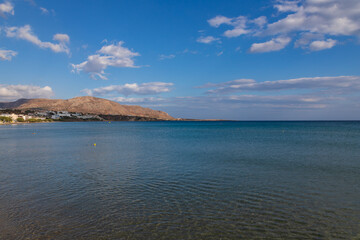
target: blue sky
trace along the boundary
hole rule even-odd
[[[236,1],[137,1],[60,1],[20,0],[6,1],[0,0],[0,101],[11,101],[20,98],[67,98],[88,95],[115,100],[122,104],[134,104],[166,111],[174,117],[252,120],[289,120],[360,119],[360,46],[360,2],[356,0],[306,0]]]

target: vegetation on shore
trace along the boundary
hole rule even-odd
[[[0,116],[0,121],[4,123],[11,123],[12,122],[12,118],[3,116]]]

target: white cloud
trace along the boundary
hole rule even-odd
[[[270,23],[264,15],[251,20],[244,16],[232,18],[224,16],[217,16],[207,21],[210,25],[217,28],[222,25],[231,26],[231,29],[225,30],[223,35],[227,37],[237,37],[241,35],[257,36],[258,37],[271,36],[275,39],[279,39],[279,36],[292,36],[292,38],[297,39],[295,46],[314,51],[328,49],[336,45],[339,40],[335,38],[342,36],[360,38],[360,0],[275,0],[274,7],[278,14],[273,15],[275,20]],[[282,50],[281,43],[277,44],[274,40],[273,42],[266,43],[279,46],[273,50]],[[317,36],[314,40],[304,38],[308,33]],[[326,36],[327,40],[324,40]]]
[[[330,39],[326,39],[328,40],[320,41],[313,41],[309,46],[310,50],[314,51],[318,51],[326,49],[329,49],[335,46],[337,42],[336,40]]]
[[[11,101],[16,100],[22,98],[49,98],[54,95],[53,94],[52,88],[48,86],[43,87],[27,85],[0,85],[0,100],[3,101]]]
[[[43,15],[44,14],[46,15],[49,14],[49,10],[43,7],[40,7],[40,9]]]
[[[250,47],[250,52],[255,53],[260,53],[267,52],[276,51],[280,50],[284,48],[290,43],[291,39],[288,37],[277,37],[279,38],[274,38],[269,41],[262,43],[256,43],[252,44],[251,49]]]
[[[232,18],[230,18],[219,15],[220,16],[217,16],[213,18],[208,20],[208,22],[210,25],[211,26],[216,27],[216,28],[223,24],[231,24],[232,20]]]
[[[167,55],[162,54],[159,56],[159,60],[172,59],[176,57],[177,56],[173,54]]]
[[[91,78],[95,79],[99,78],[103,80],[107,80],[104,70],[109,66],[121,68],[121,67],[132,68],[136,68],[133,58],[140,55],[139,53],[133,52],[127,48],[123,47],[124,42],[121,41],[117,44],[112,44],[103,46],[100,50],[97,51],[97,54],[88,56],[87,60],[79,64],[72,64],[73,70],[77,72],[83,71],[90,74]]]
[[[202,36],[198,38],[197,41],[197,42],[207,44],[209,44],[215,41],[219,41],[219,38],[216,38],[212,36]]]
[[[5,15],[14,15],[14,7],[10,2],[6,1],[6,2],[0,4],[0,16],[4,18],[7,16]]]
[[[249,30],[245,28],[247,28],[247,24],[248,20],[247,18],[243,16],[240,16],[236,18],[233,18],[230,24],[231,25],[234,27],[232,30],[228,30],[224,32],[224,36],[229,37],[227,38],[237,37],[241,35],[244,35],[249,33]]]
[[[12,57],[16,56],[17,54],[17,52],[10,50],[4,50],[0,49],[0,60],[4,60],[11,61]]]
[[[295,41],[294,47],[296,48],[300,47],[304,49],[308,49],[309,48],[309,44],[314,41],[319,40],[324,40],[324,36],[322,34],[318,34],[310,33],[307,32],[305,33],[300,34],[300,38]]]
[[[360,26],[359,19],[360,21],[360,2],[357,0],[335,0],[329,1],[307,0],[296,10],[296,12],[288,15],[284,18],[271,24],[269,23],[267,32],[270,34],[284,33],[296,31],[306,31],[314,33],[328,34],[336,36],[340,35],[349,36],[359,36]]]
[[[259,17],[253,20],[250,21],[254,23],[258,26],[261,27],[262,27],[267,24],[267,18],[266,16],[262,16],[260,17]]]
[[[275,8],[280,12],[297,12],[299,10],[299,6],[298,5],[300,1],[288,0],[278,0],[274,7]]]
[[[154,97],[144,98],[132,98],[118,97],[110,99],[118,102],[128,104],[138,104],[154,106],[165,106],[178,107],[182,106],[191,109],[201,108],[205,109],[209,109],[209,103],[211,103],[211,108],[215,107],[216,108],[220,107],[232,109],[235,108],[263,107],[274,108],[287,108],[291,109],[298,108],[296,109],[306,108],[313,109],[324,108],[329,102],[338,100],[341,98],[329,97],[318,97],[310,95],[287,95],[271,96],[249,95],[230,95],[222,96],[206,95],[208,96],[190,97],[181,97],[159,98]]]
[[[212,93],[226,94],[232,92],[255,91],[275,91],[298,90],[307,90],[311,91],[315,90],[330,91],[334,92],[339,93],[347,92],[356,90],[356,91],[360,90],[360,76],[339,76],[335,77],[323,77],[301,78],[292,79],[284,80],[270,81],[258,82],[252,79],[241,79],[222,83],[218,84],[206,84],[200,88],[215,88],[207,92]]]
[[[338,98],[326,97],[316,97],[309,95],[282,95],[272,96],[250,95],[231,95],[229,96],[222,96],[213,98],[216,102],[221,103],[235,103],[239,106],[243,105],[247,107],[252,106],[262,107],[283,108],[322,108],[326,107],[325,100],[329,101],[330,100],[338,100]]]
[[[246,25],[248,21],[246,17],[245,16],[241,16],[233,18],[232,18],[225,17],[220,15],[208,20],[208,23],[212,26],[218,28],[221,24],[233,26],[233,29],[225,31],[223,35],[230,38],[235,37],[249,33],[249,30],[246,29]],[[263,17],[261,17],[253,21],[258,25],[262,25],[264,21],[267,18]]]
[[[224,36],[231,38],[232,37],[237,37],[241,35],[244,35],[248,33],[248,30],[246,30],[242,28],[233,28],[235,29],[225,31],[224,34]]]
[[[65,43],[69,43],[70,41],[70,37],[66,34],[61,34],[57,33],[59,34],[55,34],[53,38],[53,40]]]
[[[341,97],[321,96],[316,96],[309,94],[274,95],[261,95],[248,94],[244,95],[209,95],[193,97],[178,97],[164,98],[147,102],[148,105],[157,105],[166,106],[170,109],[174,109],[185,108],[191,111],[192,110],[193,117],[199,110],[205,110],[207,113],[212,112],[216,112],[219,118],[220,112],[225,111],[236,112],[236,110],[245,109],[257,109],[257,111],[261,110],[261,114],[262,119],[267,119],[268,116],[264,115],[262,110],[286,109],[290,110],[299,109],[322,109],[336,102],[339,102],[345,99]],[[275,115],[270,117],[276,117]]]
[[[104,87],[96,88],[91,90],[89,89],[85,89],[82,91],[91,96],[102,96],[115,93],[116,94],[121,94],[126,96],[133,95],[152,95],[161,93],[168,92],[170,91],[172,86],[173,86],[173,83],[157,82],[148,82],[150,83],[145,83],[139,84],[135,83],[131,84],[117,85],[112,85]]]
[[[58,53],[59,52],[64,52],[70,55],[70,51],[67,45],[70,39],[68,35],[64,34],[55,34],[53,38],[54,41],[58,41],[59,43],[44,42],[42,41],[33,33],[30,25],[26,25],[22,27],[9,27],[5,28],[6,36],[25,40],[30,42],[36,45],[41,48],[46,48],[50,49],[54,52]]]
[[[121,103],[136,104],[141,104],[156,103],[166,100],[162,98],[151,97],[141,98],[130,98],[120,97],[116,97],[111,99],[114,101],[116,101]]]

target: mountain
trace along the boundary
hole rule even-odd
[[[128,105],[123,105],[116,102],[105,99],[97,98],[95,97],[85,96],[65,100],[59,99],[20,99],[14,102],[0,103],[0,108],[5,108],[25,110],[38,110],[57,111],[61,111],[76,112],[85,114],[108,115],[112,115],[135,116],[151,118],[163,120],[176,120],[165,112],[154,110],[149,108],[145,108],[140,106]]]
[[[20,106],[30,100],[28,99],[19,99],[19,100],[12,102],[0,102],[0,109],[14,109]]]

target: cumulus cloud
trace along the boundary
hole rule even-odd
[[[232,22],[229,24],[232,25],[234,28],[232,30],[228,30],[224,32],[224,36],[229,37],[227,38],[237,37],[241,35],[244,35],[250,32],[248,31],[250,30],[246,29],[246,24],[248,20],[247,18],[243,16],[239,16],[239,17],[232,19]]]
[[[53,36],[53,40],[58,42],[59,43],[44,42],[42,41],[33,33],[30,25],[26,25],[22,27],[9,27],[5,28],[6,36],[9,37],[21,39],[28,41],[32,43],[41,48],[47,48],[57,53],[62,52],[66,52],[64,53],[70,54],[70,51],[67,44],[68,44],[70,39],[68,35],[66,34],[56,34]]]
[[[280,50],[284,48],[290,43],[291,39],[292,38],[286,37],[277,37],[279,38],[274,38],[269,41],[262,43],[256,43],[252,44],[251,49],[250,47],[250,52],[255,53],[260,53],[276,51]]]
[[[58,41],[64,43],[69,43],[70,41],[70,37],[66,34],[58,34],[60,33],[56,34],[53,36],[53,40]]]
[[[206,92],[208,93],[226,94],[233,92],[256,91],[269,91],[294,90],[325,90],[339,93],[340,92],[347,92],[356,90],[360,90],[360,76],[338,76],[334,77],[323,77],[301,78],[292,79],[284,80],[270,81],[258,82],[252,79],[242,79],[216,84],[206,84],[200,88],[215,88]]]
[[[357,0],[333,0],[329,1],[307,0],[297,8],[295,12],[288,15],[286,17],[268,25],[267,33],[271,34],[284,33],[288,32],[302,31],[332,35],[336,36],[340,35],[349,36],[359,36],[360,26],[359,19],[360,21],[360,2]]]
[[[330,39],[326,39],[328,40],[320,41],[314,41],[309,45],[309,49],[313,51],[321,51],[319,50],[329,49],[335,46],[337,42],[336,40]]]
[[[322,34],[306,33],[302,33],[299,38],[295,41],[294,47],[296,48],[300,48],[299,47],[304,49],[308,49],[311,42],[319,40],[324,40],[324,36]]]
[[[16,100],[22,98],[49,98],[53,95],[53,91],[51,87],[47,86],[43,87],[27,85],[1,85],[0,83],[0,100],[3,101],[11,101]]]
[[[227,37],[236,37],[243,35],[262,37],[273,36],[273,40],[264,44],[267,45],[275,45],[279,47],[271,48],[277,51],[283,49],[282,44],[276,44],[276,39],[283,39],[291,35],[294,40],[296,38],[295,47],[299,47],[313,51],[318,51],[334,47],[338,42],[337,37],[355,37],[360,38],[360,1],[356,0],[276,0],[273,6],[278,14],[272,15],[277,18],[273,21],[268,21],[264,15],[254,19],[250,19],[244,16],[240,16],[231,18],[224,16],[217,16],[208,20],[209,25],[217,28],[223,25],[232,27],[224,31],[223,35]],[[306,36],[318,36],[312,41]],[[264,45],[254,45],[261,47]]]
[[[0,16],[4,18],[7,16],[5,15],[14,15],[14,7],[10,2],[6,1],[6,2],[0,4]]]
[[[4,50],[0,49],[0,60],[1,60],[5,61],[3,60],[11,61],[12,57],[16,56],[17,54],[17,52],[10,50]]]
[[[216,38],[212,36],[202,36],[198,38],[197,41],[197,42],[207,44],[209,44],[213,42],[221,40],[218,38]]]
[[[152,95],[161,93],[168,92],[170,91],[172,86],[173,86],[173,83],[157,82],[148,82],[150,83],[146,83],[138,84],[136,83],[120,85],[112,85],[104,87],[96,88],[91,90],[89,89],[85,89],[82,91],[91,96],[102,96],[114,93],[117,94],[121,94],[126,96],[133,95]]]
[[[223,35],[230,38],[235,37],[249,33],[249,30],[248,30],[246,25],[248,21],[248,20],[245,16],[241,16],[233,18],[232,18],[225,17],[220,15],[208,20],[208,23],[212,26],[217,28],[218,27],[223,24],[233,26],[233,29],[225,31]],[[263,25],[263,21],[267,18],[263,17],[262,17],[260,18],[255,20],[256,24],[259,25]]]
[[[99,78],[103,80],[107,80],[104,70],[109,66],[121,68],[135,68],[137,67],[134,63],[133,57],[140,56],[140,53],[134,52],[127,48],[122,46],[125,43],[121,41],[117,44],[112,44],[103,46],[100,50],[97,51],[95,55],[88,56],[87,60],[79,64],[72,64],[73,71],[78,73],[82,71],[89,73],[91,78],[95,79]]]
[[[208,20],[208,22],[210,25],[211,26],[216,27],[216,28],[223,24],[231,24],[232,20],[232,18],[229,18],[224,16],[218,15],[220,16],[217,16],[213,18]]]

